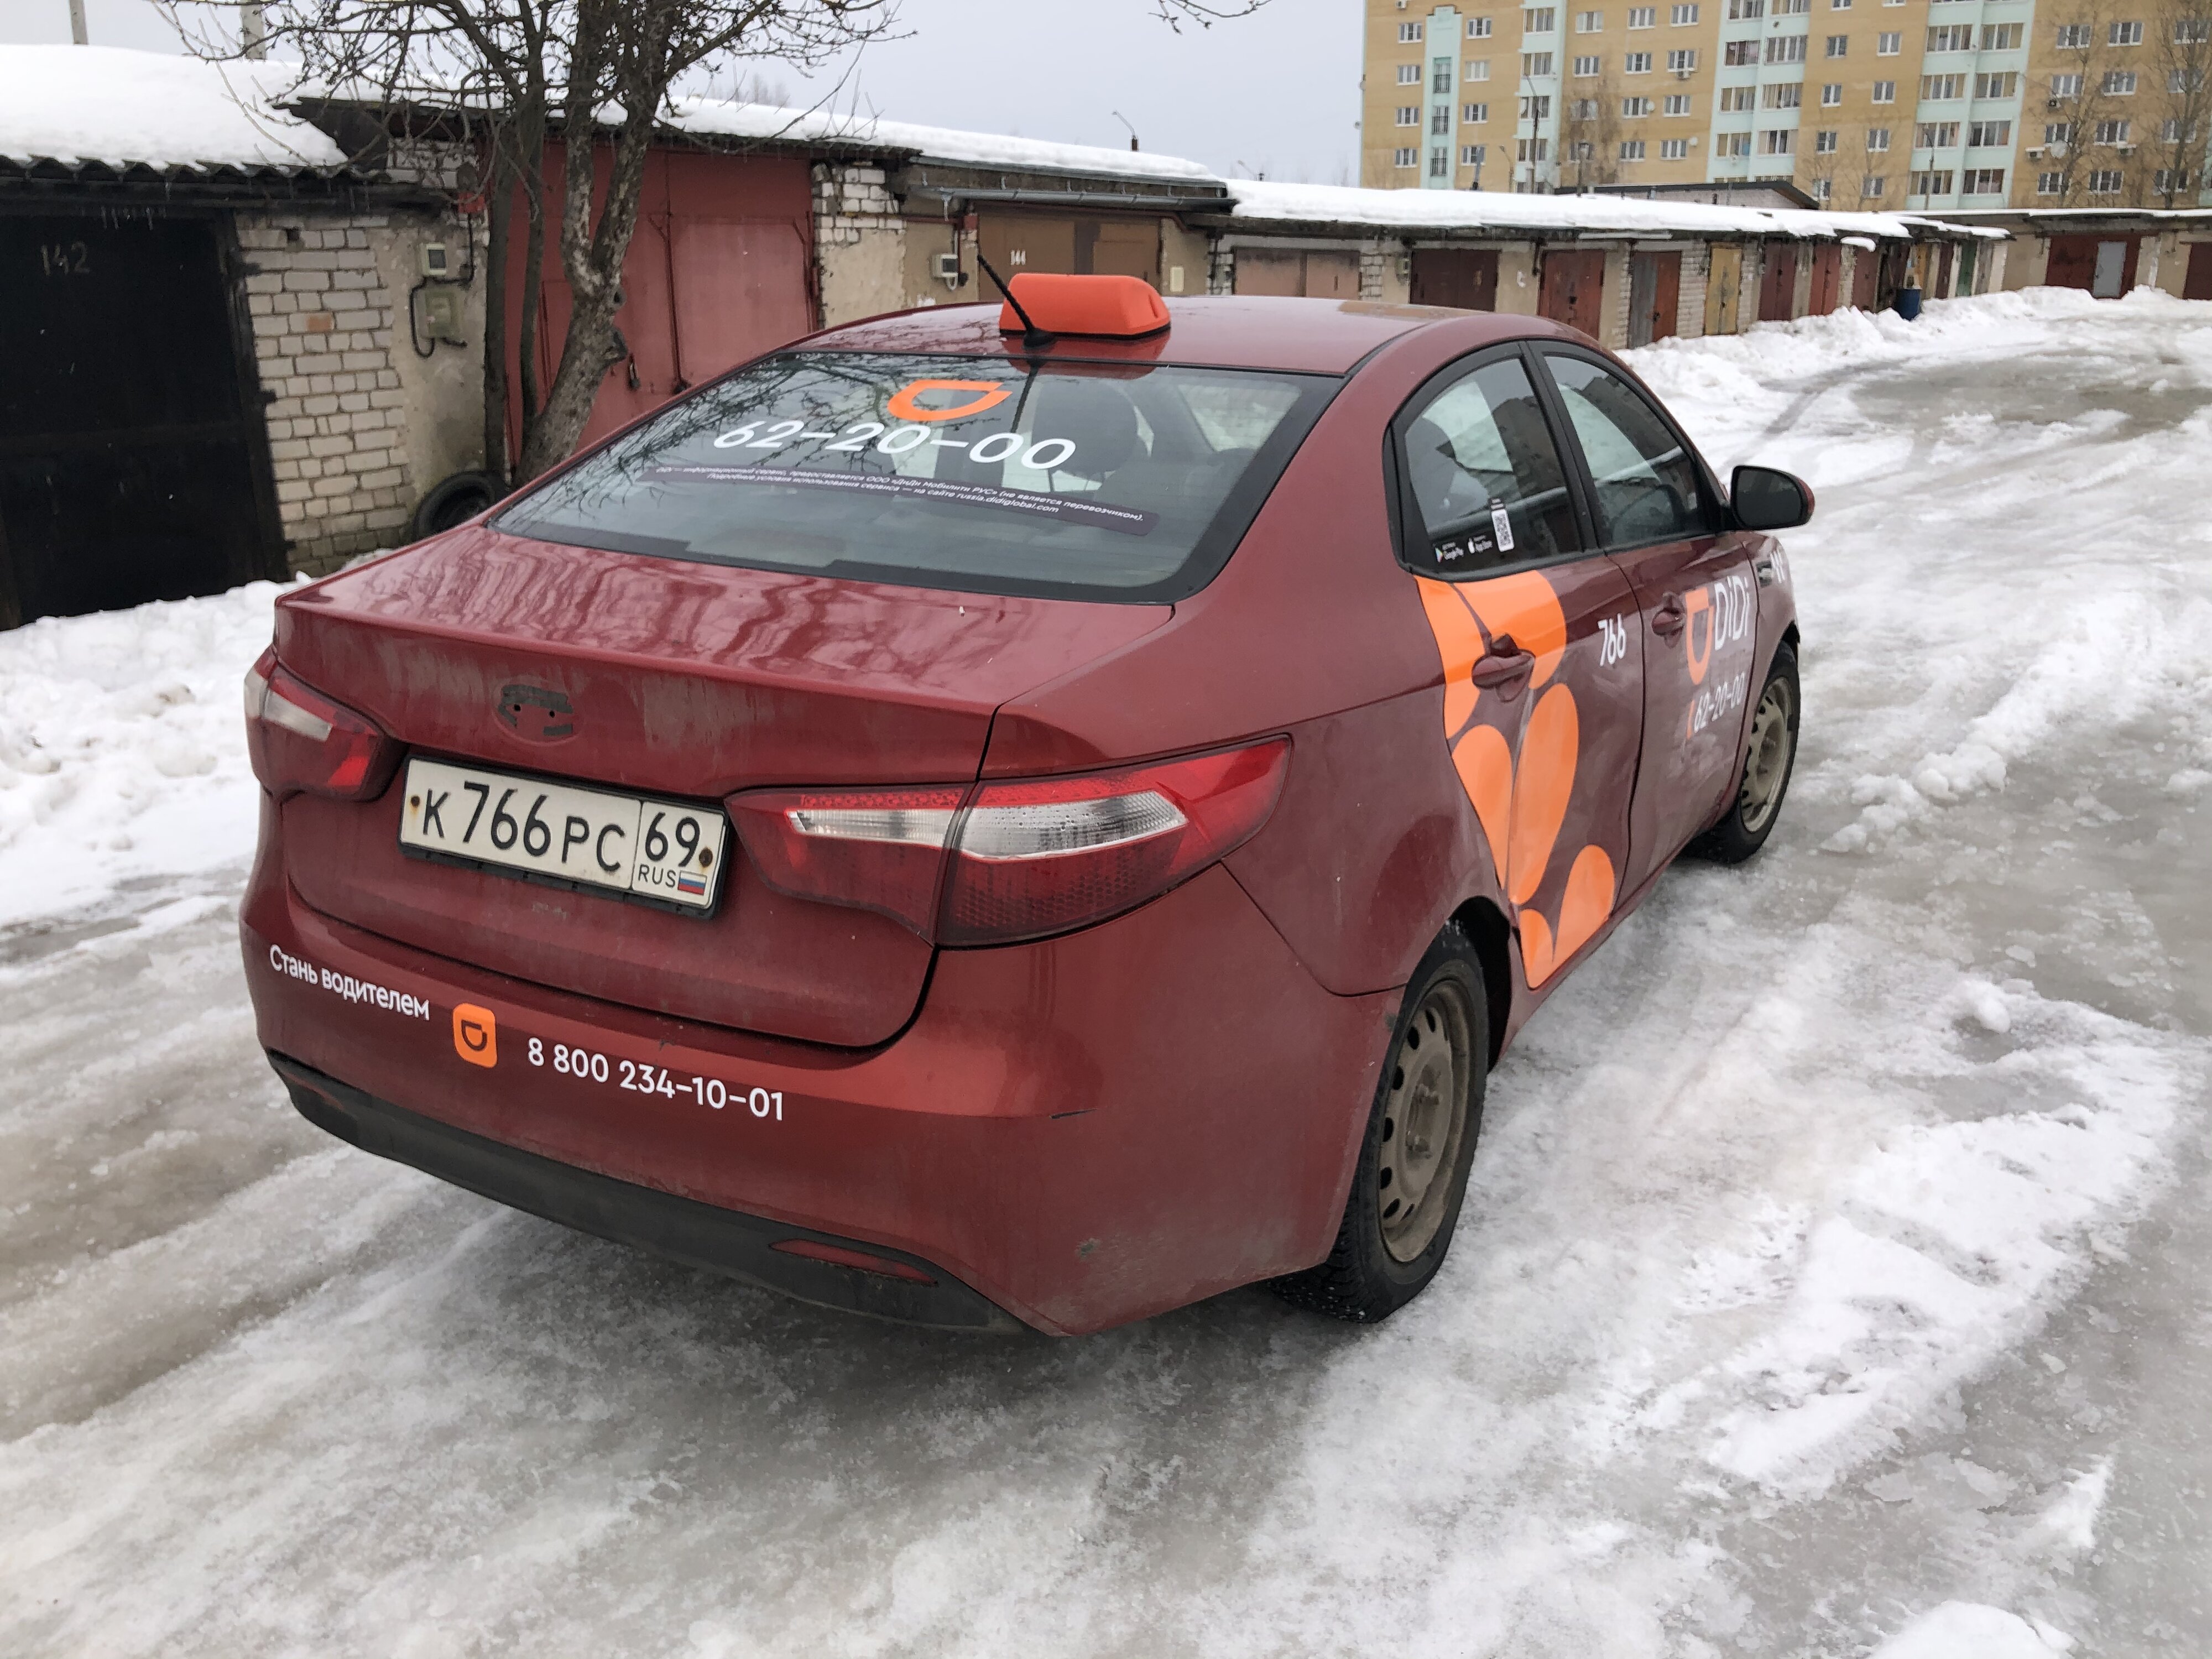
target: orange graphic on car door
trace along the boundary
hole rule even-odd
[[[1542,983],[1599,930],[1612,915],[1618,890],[1615,862],[1590,831],[1605,812],[1576,811],[1578,781],[1586,798],[1607,787],[1626,789],[1626,779],[1583,777],[1583,710],[1559,671],[1569,646],[1568,625],[1558,591],[1543,571],[1529,571],[1457,584],[1417,577],[1424,610],[1439,650],[1444,675],[1443,726],[1453,764],[1472,805],[1518,930],[1524,974],[1531,987]]]

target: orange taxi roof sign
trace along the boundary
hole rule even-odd
[[[1010,278],[1010,288],[1038,329],[1051,334],[1134,338],[1166,330],[1170,321],[1164,300],[1150,284],[1134,276],[1022,273]],[[1000,327],[1002,331],[1020,332],[1024,325],[1011,304],[1002,303]]]

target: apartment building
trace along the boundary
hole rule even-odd
[[[1361,179],[1365,186],[1541,192],[1644,184],[1787,181],[1835,209],[2189,208],[2212,204],[2212,0],[1661,0],[1650,5],[1595,0],[1516,7],[1366,0]]]

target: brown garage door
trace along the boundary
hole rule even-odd
[[[1788,245],[1769,242],[1765,248],[1765,264],[1760,289],[1759,321],[1790,321],[1793,313],[1797,263],[1797,250]]]
[[[1358,296],[1358,255],[1348,251],[1245,248],[1237,248],[1235,257],[1234,292],[1246,295],[1356,300]]]
[[[2184,297],[2191,300],[2212,301],[2212,241],[2195,244],[2191,248],[2185,283]]]
[[[1812,271],[1807,314],[1818,316],[1829,314],[1837,309],[1840,297],[1841,261],[1842,250],[1838,244],[1826,244],[1813,250]]]
[[[1009,280],[1020,272],[1130,275],[1159,287],[1160,227],[1157,216],[1079,216],[1014,212],[983,212],[978,217],[978,233],[985,260]],[[1003,297],[989,276],[979,275],[978,301],[994,301]]]
[[[1488,312],[1496,311],[1499,257],[1495,250],[1454,249],[1415,249],[1411,255],[1410,303]]]
[[[1544,253],[1539,296],[1540,315],[1596,337],[1600,327],[1604,258],[1602,252],[1554,249]]]
[[[1630,266],[1630,310],[1628,320],[1628,343],[1632,348],[1675,335],[1679,308],[1681,256],[1679,252],[1637,253],[1632,256]]]

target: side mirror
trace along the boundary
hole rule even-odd
[[[1756,531],[1778,531],[1798,526],[1810,520],[1815,504],[1813,490],[1796,476],[1777,469],[1749,465],[1735,467],[1730,483],[1731,507],[1739,527]]]

